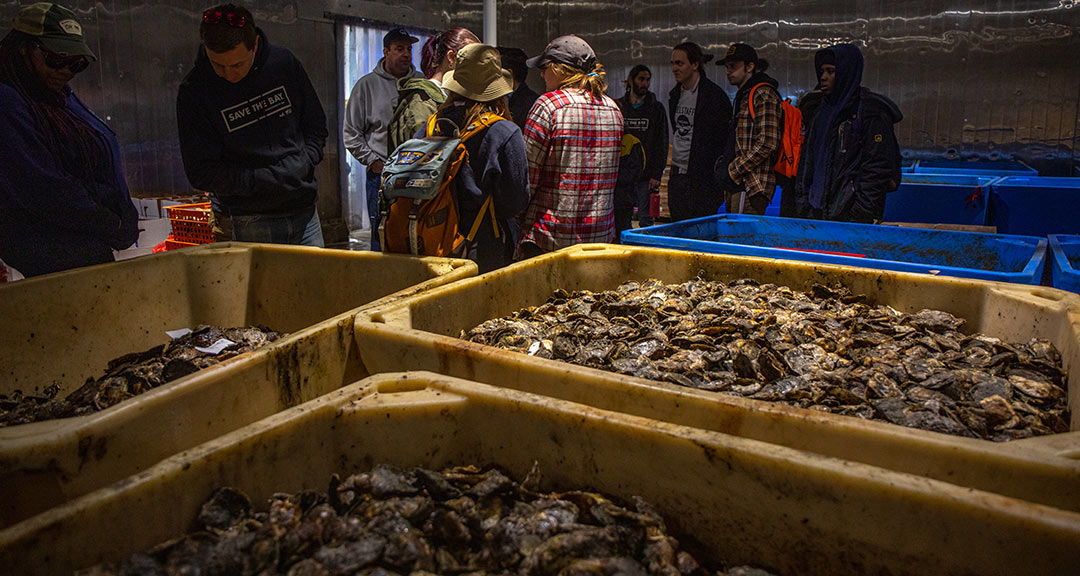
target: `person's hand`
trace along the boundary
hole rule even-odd
[[[738,186],[732,179],[728,170],[728,164],[721,156],[714,165],[714,183],[722,190],[726,192],[732,192],[738,190]]]
[[[653,192],[658,192],[661,184],[660,180],[653,178],[649,178],[649,190]]]
[[[382,173],[384,166],[384,160],[376,160],[369,165],[367,169],[377,175]]]

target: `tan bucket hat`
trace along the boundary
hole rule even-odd
[[[478,102],[488,102],[513,92],[512,76],[510,72],[502,68],[500,55],[497,49],[491,46],[482,44],[471,44],[464,47],[458,52],[456,67],[444,76],[442,87],[448,91]]]

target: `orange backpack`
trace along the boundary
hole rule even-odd
[[[791,104],[790,98],[781,101],[781,140],[773,170],[782,176],[793,179],[797,171],[803,142],[802,125],[802,112]],[[760,86],[771,86],[765,82],[752,87],[749,96],[749,110],[752,121],[754,118],[753,95]]]
[[[437,122],[453,123],[432,114],[427,122],[426,137],[405,142],[393,152],[385,165],[380,193],[380,202],[383,206],[379,233],[383,252],[426,256],[464,257],[466,242],[475,236],[484,217],[490,214],[496,239],[500,236],[492,197],[488,195],[466,237],[459,230],[459,215],[456,199],[455,180],[463,162],[469,162],[465,141],[503,118],[494,114],[483,114],[458,134],[455,126],[454,133],[449,137],[437,135]]]

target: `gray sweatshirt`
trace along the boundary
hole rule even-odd
[[[388,157],[387,142],[387,130],[398,100],[397,79],[384,70],[384,59],[380,59],[372,72],[359,79],[354,86],[346,103],[343,127],[343,142],[348,152],[362,164],[369,165],[377,160],[384,160]],[[423,75],[410,66],[408,76],[423,77]]]

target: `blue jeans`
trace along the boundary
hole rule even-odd
[[[307,246],[324,247],[321,225],[315,206],[297,212],[278,215],[232,215],[233,237],[235,241],[302,245]]]
[[[378,231],[379,219],[380,215],[379,210],[379,192],[381,184],[381,175],[375,174],[370,169],[367,171],[366,184],[366,200],[371,228],[371,251],[381,251]]]

